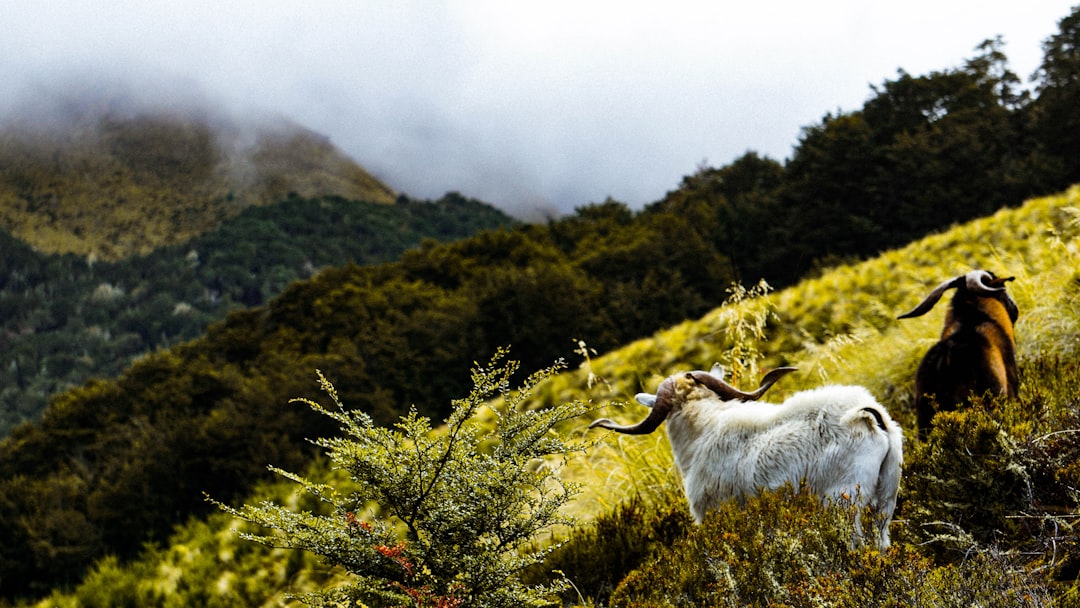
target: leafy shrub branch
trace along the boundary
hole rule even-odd
[[[585,448],[585,443],[563,438],[554,427],[588,412],[592,406],[575,401],[543,409],[530,409],[527,404],[533,386],[566,367],[561,361],[528,377],[516,391],[509,383],[520,365],[499,348],[487,366],[475,366],[471,376],[474,387],[468,396],[455,402],[444,427],[432,428],[430,420],[412,411],[391,428],[376,426],[367,413],[344,408],[332,384],[319,372],[320,385],[333,403],[333,409],[307,399],[296,399],[339,423],[343,435],[314,441],[352,481],[348,492],[278,469],[274,471],[298,484],[326,507],[322,513],[298,512],[271,502],[235,508],[218,503],[223,510],[267,530],[264,534],[244,533],[245,538],[268,546],[307,550],[354,575],[354,583],[302,596],[298,599],[316,607],[361,602],[373,606],[523,606],[544,604],[564,583],[528,586],[517,577],[522,569],[542,562],[553,547],[542,548],[535,543],[538,534],[557,525],[571,525],[573,520],[559,511],[579,490],[576,484],[563,482],[555,472],[560,461]]]

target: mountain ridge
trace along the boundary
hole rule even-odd
[[[72,253],[93,259],[116,260],[194,238],[251,205],[263,206],[294,195],[303,197],[332,196],[385,204],[393,203],[398,194],[338,149],[329,138],[284,119],[235,119],[207,110],[180,112],[154,107],[128,107],[124,100],[90,103],[67,109],[67,115],[56,119],[10,120],[0,131],[0,227],[45,253]]]

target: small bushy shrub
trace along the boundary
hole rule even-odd
[[[931,542],[943,553],[955,551],[954,559],[968,553],[971,541],[987,543],[999,540],[1015,524],[1007,517],[1024,512],[1031,503],[1030,475],[1018,440],[989,410],[988,404],[993,400],[974,399],[970,405],[958,411],[937,413],[932,430],[925,442],[911,442],[905,456],[903,516],[914,523],[905,529],[912,534],[911,542]]]
[[[332,385],[320,375],[320,380],[336,409],[327,409],[312,401],[299,400],[339,423],[345,436],[317,440],[336,467],[349,474],[353,487],[343,491],[279,470],[331,508],[329,515],[300,512],[272,503],[221,508],[270,532],[245,537],[265,545],[307,550],[353,575],[351,584],[299,597],[310,605],[426,606],[515,607],[548,604],[547,598],[564,586],[560,579],[545,585],[525,585],[517,576],[523,569],[542,561],[550,550],[532,544],[538,534],[555,526],[573,524],[559,509],[578,492],[576,485],[562,482],[555,473],[553,459],[565,458],[585,446],[553,433],[554,426],[588,412],[590,406],[577,401],[539,410],[525,407],[532,387],[561,368],[561,363],[530,375],[519,390],[510,389],[510,379],[519,367],[501,348],[487,365],[473,369],[473,389],[467,398],[455,401],[445,428],[433,429],[429,420],[411,411],[393,428],[377,427],[366,413],[344,409]],[[487,405],[495,414],[491,426],[481,425],[478,414]]]
[[[1077,543],[1070,524],[1059,518],[1071,518],[1080,503],[1080,409],[1080,370],[1053,357],[1024,360],[1021,398],[1015,401],[996,397],[974,398],[959,411],[938,413],[928,439],[908,445],[901,496],[902,517],[912,525],[905,526],[906,540],[934,547],[940,557],[955,560],[969,555],[971,542],[994,543],[1059,566]]]

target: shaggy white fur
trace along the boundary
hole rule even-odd
[[[639,394],[638,401],[656,408],[648,422],[625,428],[603,418],[592,424],[621,432],[650,432],[666,418],[667,431],[693,517],[700,522],[708,510],[729,499],[739,500],[765,489],[774,489],[790,483],[797,487],[803,484],[820,496],[851,499],[856,505],[872,507],[880,534],[880,547],[889,546],[889,527],[896,504],[902,465],[902,431],[885,410],[863,386],[826,386],[800,392],[778,405],[722,396],[701,382],[706,372],[677,373],[662,382],[656,395]],[[723,381],[715,368],[710,375]]]

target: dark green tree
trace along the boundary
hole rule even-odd
[[[715,218],[693,218],[701,233],[711,239],[716,251],[726,257],[731,282],[755,281],[762,278],[763,237],[771,228],[776,210],[776,191],[783,181],[784,169],[780,163],[753,152],[749,152],[722,168],[702,167],[694,174],[684,178],[678,190],[669,194],[663,204],[666,210],[677,214],[692,213],[692,206],[701,205],[715,214]]]
[[[1043,43],[1044,58],[1033,78],[1036,82],[1037,100],[1035,104],[1035,132],[1046,157],[1041,159],[1052,171],[1051,187],[1062,187],[1080,182],[1080,125],[1080,65],[1080,5],[1058,23],[1059,31]]]
[[[767,240],[772,245],[767,277],[772,284],[785,285],[815,265],[875,254],[951,224],[986,215],[1002,207],[1016,205],[1040,189],[1035,146],[1026,128],[1028,96],[1018,91],[1019,79],[1008,69],[1000,38],[980,43],[977,55],[959,68],[934,72],[917,78],[901,70],[897,78],[873,89],[874,94],[860,111],[827,115],[822,123],[805,129],[793,157],[785,167],[776,216],[778,223]]]

